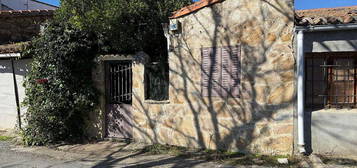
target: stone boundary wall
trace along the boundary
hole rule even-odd
[[[0,44],[7,44],[21,42],[29,41],[40,33],[40,25],[44,23],[47,19],[51,19],[51,17],[45,16],[36,16],[32,17],[13,17],[15,18],[7,17],[0,17]]]

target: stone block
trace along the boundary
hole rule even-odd
[[[278,125],[273,127],[273,131],[275,135],[291,134],[292,136],[293,132],[293,127],[294,129],[293,125],[289,125],[291,124],[287,125]]]
[[[268,99],[268,103],[271,104],[279,104],[292,102],[292,101],[294,98],[295,94],[295,90],[294,83],[292,82],[290,82],[277,87],[278,88],[273,89],[270,94]]]
[[[286,55],[280,55],[282,56],[278,57],[272,61],[272,65],[273,65],[275,70],[294,70],[295,62],[295,60],[293,56],[292,57],[292,53],[290,53]],[[285,51],[281,51],[281,52],[286,53]]]
[[[288,34],[283,34],[281,38],[282,41],[285,42],[291,42],[292,40],[293,35],[290,33]]]
[[[270,33],[267,35],[267,39],[266,39],[268,42],[269,43],[275,42],[277,38],[275,34],[274,33]]]
[[[274,151],[274,153],[290,153],[292,151],[293,143],[293,137],[291,136],[280,136],[282,137],[269,138],[269,140],[263,143],[263,144],[268,151]]]
[[[294,70],[288,70],[290,71],[286,71],[282,73],[281,73],[280,77],[281,75],[282,82],[290,82],[295,81],[295,74]]]

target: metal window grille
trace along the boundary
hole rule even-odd
[[[110,104],[112,104],[131,103],[132,99],[132,65],[131,61],[122,61],[118,62],[111,62],[107,64],[107,84],[109,88],[108,91],[107,96]]]
[[[305,97],[305,103],[308,108],[316,109],[317,108],[356,108],[357,103],[356,96],[356,58],[353,53],[321,53],[317,54],[308,54],[306,59],[305,66]]]
[[[168,64],[166,63],[153,62],[153,63],[146,65],[145,70],[145,78],[146,86],[145,84],[146,93],[145,98],[148,100],[154,100],[159,101],[168,100],[169,98],[169,77]]]

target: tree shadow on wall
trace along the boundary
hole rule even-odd
[[[211,14],[201,15],[199,11],[181,19],[183,30],[181,34],[171,34],[171,43],[176,47],[169,53],[170,75],[170,104],[149,104],[143,100],[141,94],[134,93],[133,103],[134,113],[134,136],[138,139],[152,143],[160,143],[201,148],[231,150],[248,153],[262,152],[267,153],[287,153],[292,151],[293,133],[293,106],[295,98],[294,68],[295,62],[293,54],[293,2],[280,1],[276,0],[256,1],[244,0],[238,3],[234,1],[224,1],[201,11],[205,13],[208,9]],[[203,71],[210,78],[208,88],[213,88],[213,85],[230,93],[221,83],[213,81],[213,75],[217,66],[215,60],[210,66],[207,73],[201,66],[201,49],[205,47],[212,47],[235,46],[240,45],[241,51],[241,80],[238,87],[240,95],[238,99],[231,94],[226,95],[220,94],[213,96],[214,89],[208,89],[208,96],[202,95],[201,78]],[[227,69],[222,68],[224,72],[232,77],[236,76]],[[212,60],[216,59],[217,53],[212,52]],[[226,4],[233,4],[230,8],[226,8]]]
[[[193,14],[181,20],[184,28],[188,24],[193,24],[191,30],[183,30],[182,34],[172,35],[173,43],[177,47],[169,54],[170,74],[170,105],[149,105],[141,100],[135,107],[145,117],[146,127],[141,123],[134,123],[135,129],[141,132],[144,138],[153,143],[168,143],[165,139],[170,138],[174,141],[181,138],[184,142],[172,142],[170,143],[203,148],[216,148],[228,150],[232,149],[247,152],[251,152],[262,147],[251,147],[252,143],[259,138],[273,137],[271,124],[280,124],[284,126],[292,126],[292,105],[295,98],[294,87],[294,62],[292,45],[293,27],[293,12],[284,2],[270,1],[258,1],[253,5],[258,5],[259,12],[254,8],[249,8],[242,5],[251,3],[246,1],[232,9],[223,8],[222,3],[211,7],[211,15],[205,15]],[[226,89],[221,83],[214,81],[213,76],[217,62],[213,61],[208,72],[201,68],[201,48],[213,46],[234,46],[238,44],[241,48],[241,80],[239,84],[240,94],[238,99],[231,94],[227,96],[222,94],[214,95],[214,85],[218,85],[220,89]],[[202,71],[209,76],[209,83],[208,96],[202,95],[201,82]],[[237,10],[246,12],[247,18],[236,19],[237,23],[232,24],[229,19],[237,15]],[[223,71],[233,77],[235,75],[223,67]],[[184,124],[191,124],[185,126],[194,126],[194,131],[185,128]],[[274,140],[269,140],[265,142],[267,146],[274,144]],[[292,139],[293,130],[284,134]],[[213,51],[211,59],[215,60],[218,54]],[[204,20],[213,21],[212,25],[201,22]],[[202,43],[200,40],[209,39],[210,43]],[[278,149],[276,153],[283,152]],[[137,96],[135,100],[140,100]],[[229,93],[230,89],[225,91]]]

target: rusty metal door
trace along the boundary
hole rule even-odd
[[[132,125],[132,78],[132,61],[112,61],[106,63],[106,93],[107,97],[106,124],[106,136],[110,138],[118,138],[131,139],[133,130]]]

